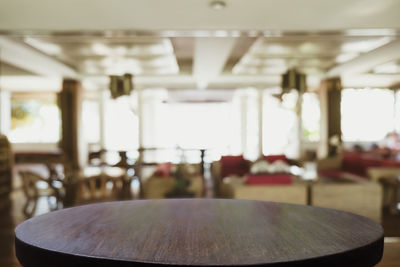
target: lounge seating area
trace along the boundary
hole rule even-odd
[[[346,247],[342,244],[318,245],[338,230],[354,229],[359,215],[376,227],[378,235],[383,226],[384,236],[377,240],[385,246],[383,260],[377,267],[400,266],[400,22],[400,1],[338,0],[328,4],[317,0],[281,1],[208,0],[204,1],[170,0],[122,1],[88,0],[80,5],[63,0],[57,5],[46,0],[0,2],[0,219],[0,266],[21,267],[16,257],[15,228],[24,221],[87,207],[116,205],[118,211],[103,214],[105,218],[127,220],[126,225],[145,225],[149,227],[164,215],[168,220],[160,232],[171,238],[179,237],[180,233],[168,234],[177,219],[205,232],[211,228],[196,226],[198,216],[206,222],[212,205],[214,218],[229,214],[240,224],[242,219],[252,225],[254,232],[241,231],[235,238],[246,240],[248,234],[263,231],[261,218],[279,206],[286,209],[273,215],[294,221],[297,227],[287,227],[291,237],[305,235],[315,237],[305,222],[310,218],[292,217],[291,211],[304,208],[318,217],[317,211],[327,210],[328,215],[354,213],[350,224],[331,227],[321,242],[299,242],[298,254],[322,248]],[[212,239],[221,237],[218,231],[205,241],[211,252],[202,256],[190,250],[202,242],[194,239],[178,242],[186,261],[191,263],[191,257],[199,257],[201,263],[210,262],[220,254]],[[166,203],[190,203],[201,208],[198,214],[184,208],[155,213]],[[261,250],[250,245],[241,251],[254,261],[257,254],[274,258],[270,249]],[[141,211],[141,203],[152,203],[146,215],[124,213],[128,202]],[[156,248],[155,260],[169,241],[161,240],[139,246]],[[276,238],[287,240],[279,233],[281,221],[268,220],[270,229],[278,231],[265,244]],[[93,246],[112,254],[121,248],[105,249],[108,240]],[[231,221],[217,221],[229,232]],[[356,232],[350,243],[365,240]],[[239,256],[227,254],[234,264]],[[185,212],[196,215],[186,219]],[[291,256],[283,245],[285,257]],[[123,249],[135,246],[128,242]],[[371,244],[363,244],[361,248],[370,248]],[[239,209],[231,203],[241,203]]]
[[[400,170],[400,161],[392,159],[386,159],[370,155],[365,155],[353,152],[345,152],[345,153],[334,158],[325,159],[318,161],[318,171],[321,176],[332,178],[355,177],[366,179],[379,180],[379,176],[383,175],[384,176],[390,173],[397,174]]]
[[[215,182],[219,184],[219,196],[223,198],[230,198],[271,201],[310,205],[341,210],[351,212],[365,216],[377,221],[381,221],[383,194],[382,186],[376,181],[371,180],[367,177],[361,178],[354,175],[349,175],[349,177],[326,177],[323,173],[311,180],[304,177],[304,173],[301,173],[299,166],[292,165],[298,173],[290,172],[290,167],[286,169],[287,171],[273,169],[273,173],[267,171],[268,165],[265,171],[258,174],[251,174],[250,169],[261,161],[259,160],[252,165],[241,156],[222,157],[220,161],[214,165]],[[288,160],[284,155],[271,155],[263,157],[263,161],[269,162],[272,167],[274,162],[282,161],[287,163],[292,161]]]

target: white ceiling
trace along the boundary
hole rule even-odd
[[[113,0],[73,0],[65,1],[43,0],[0,0],[0,59],[7,63],[3,69],[3,76],[10,76],[33,73],[43,76],[71,77],[86,80],[104,87],[108,84],[107,75],[112,74],[134,73],[137,87],[165,87],[173,89],[192,88],[235,88],[252,86],[259,87],[275,87],[280,85],[281,76],[289,67],[295,67],[307,74],[309,87],[317,88],[321,78],[340,76],[345,87],[370,86],[389,87],[400,83],[400,0],[226,0],[226,8],[218,11],[211,9],[209,0],[143,0],[139,1]],[[2,88],[14,88],[16,85],[8,85],[14,78],[2,77]]]
[[[221,30],[225,29],[238,30],[278,30],[301,31],[342,30],[358,28],[400,28],[400,1],[396,0],[256,0],[226,0],[226,8],[218,11],[210,8],[210,0],[83,0],[66,0],[62,1],[46,0],[1,0],[0,5],[0,30],[25,30],[70,31],[93,30],[141,30],[145,31],[172,30]]]

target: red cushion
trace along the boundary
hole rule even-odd
[[[318,171],[319,175],[325,177],[330,178],[337,179],[341,178],[344,173],[343,171],[334,169],[326,169],[324,170],[320,170]]]
[[[342,166],[342,170],[359,175],[364,175],[365,173],[365,168],[362,162],[362,160],[361,155],[354,153],[345,153],[343,160]]]
[[[279,160],[283,161],[287,163],[288,161],[286,155],[283,154],[279,155],[270,155],[264,156],[262,157],[270,163],[272,163],[278,160]]]
[[[247,177],[246,184],[251,185],[270,184],[268,185],[287,184],[292,184],[293,182],[293,177],[289,174],[261,174],[257,175],[250,175]]]
[[[382,160],[382,162],[381,166],[386,167],[400,167],[400,161],[394,160]]]
[[[362,157],[361,162],[361,163],[363,167],[362,171],[362,175],[366,176],[367,174],[367,169],[371,167],[378,167],[382,165],[382,160],[376,158]]]
[[[172,166],[172,163],[170,162],[165,162],[167,163],[162,163],[157,165],[157,167],[155,171],[155,175],[157,176],[168,177]]]
[[[248,173],[249,171],[249,165],[246,161],[242,155],[238,156],[222,156],[220,161],[221,163],[221,174],[222,178],[226,177],[230,175],[235,175],[242,176]]]

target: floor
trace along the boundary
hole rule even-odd
[[[20,266],[15,256],[13,233],[15,227],[20,223],[26,219],[26,218],[22,210],[25,203],[25,199],[21,190],[15,190],[11,195],[10,205],[5,209],[0,211],[0,266],[5,267],[13,267]],[[382,267],[389,267],[400,266],[400,214],[396,215],[392,215],[388,211],[384,210],[383,222],[382,223],[385,233],[385,245],[383,259],[377,266]],[[39,201],[34,215],[45,213],[49,211],[47,200],[42,197]]]

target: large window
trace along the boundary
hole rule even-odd
[[[108,99],[105,104],[104,116],[105,122],[104,132],[105,142],[105,148],[111,150],[134,150],[138,149],[138,116],[133,108],[132,98],[127,96],[123,96],[116,99]]]
[[[400,90],[397,90],[395,94],[395,110],[394,127],[396,132],[399,133],[400,133]]]
[[[321,115],[320,106],[320,102],[317,93],[304,93],[302,99],[302,123],[303,137],[305,141],[316,142],[320,140],[320,119]]]
[[[143,92],[143,146],[146,148],[158,148],[158,151],[146,154],[152,155],[150,160],[161,161],[174,159],[180,160],[176,149],[181,148],[185,150],[186,161],[199,160],[199,154],[193,153],[193,157],[190,156],[190,149],[198,150],[203,148],[208,150],[208,156],[212,157],[224,154],[241,153],[240,140],[240,115],[237,108],[240,108],[240,101],[236,103],[230,101],[212,102],[202,102],[168,101],[168,96],[165,91],[156,89],[148,89]]]
[[[8,135],[11,142],[16,143],[57,143],[60,139],[60,130],[61,124],[60,113],[55,94],[46,94],[42,93],[32,94],[24,94],[21,93],[12,95],[11,100],[11,127]]]
[[[383,140],[389,132],[394,131],[394,96],[393,91],[386,89],[344,89],[342,92],[341,108],[342,124],[342,133],[344,141],[353,141],[360,142],[371,141],[375,142]]]
[[[152,125],[147,124],[147,126],[144,130],[144,134],[147,138],[148,147],[169,148],[196,149],[208,149],[220,153],[225,154],[230,152],[230,146],[233,137],[231,129],[230,104],[226,103],[200,103],[194,104],[176,103],[172,104],[160,103],[157,109],[158,112],[153,114],[154,124]],[[157,158],[162,161],[163,155],[161,150]],[[148,139],[151,135],[152,140]],[[189,157],[185,160],[191,160]],[[164,153],[164,156],[169,156]]]
[[[98,144],[100,141],[100,108],[99,101],[92,99],[85,99],[82,104],[82,112],[83,130],[85,141],[90,144]]]
[[[298,156],[299,141],[298,128],[298,121],[296,111],[297,93],[294,92],[284,95],[282,101],[268,93],[264,94],[263,109],[263,154],[267,155],[274,154],[285,154],[289,157],[294,158]]]
[[[193,148],[197,149],[202,148],[207,148],[223,150],[228,150],[231,138],[230,133],[230,113],[229,104],[223,103],[183,104],[165,104],[167,112],[163,114],[169,117],[164,117],[163,131],[159,131],[164,133],[160,138],[164,145],[175,145],[184,148]]]

